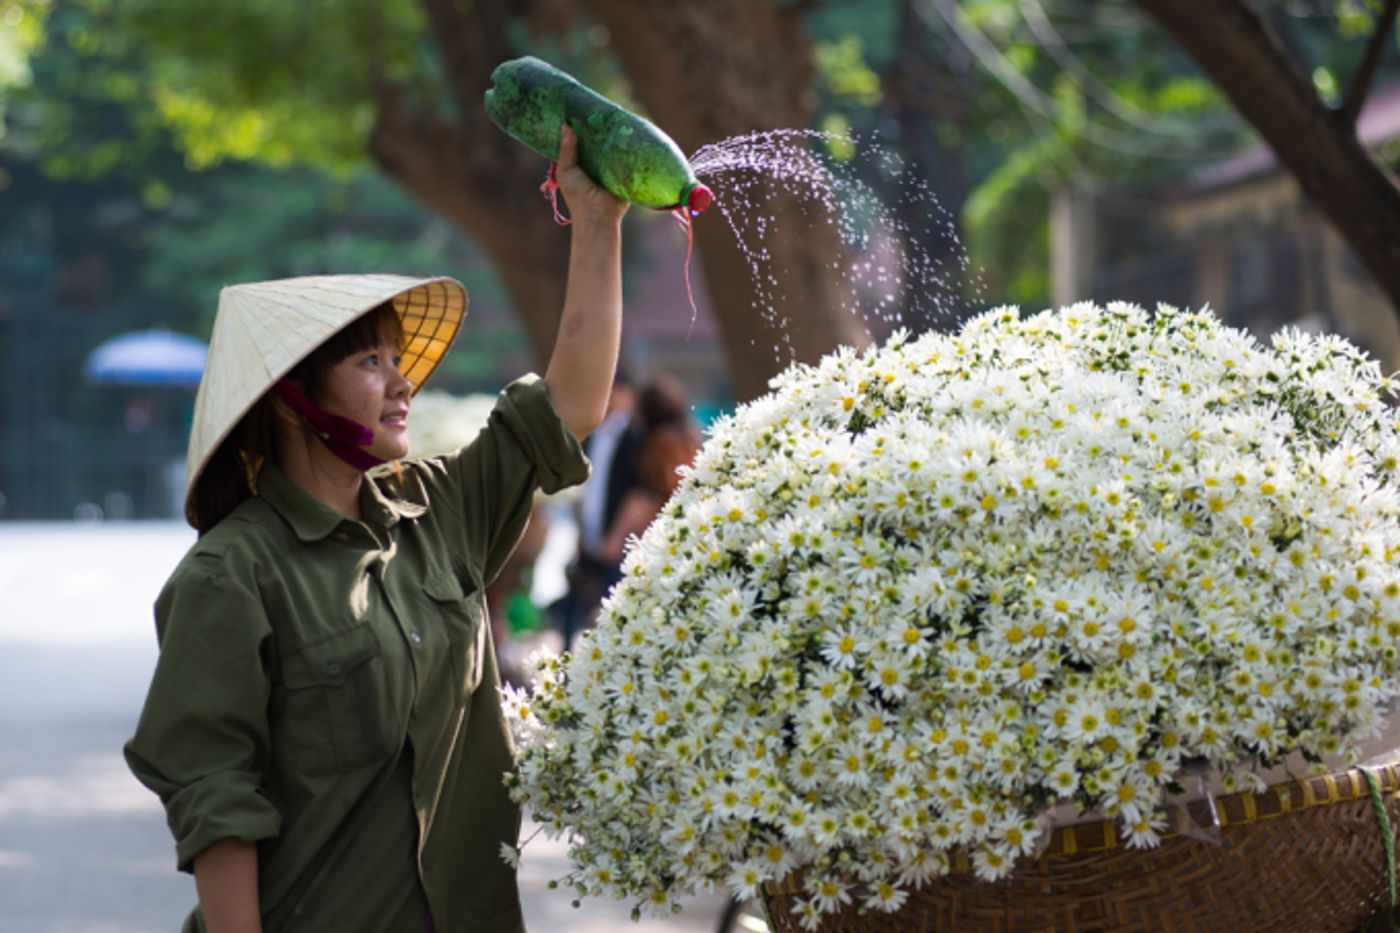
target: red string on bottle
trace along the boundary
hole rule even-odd
[[[685,232],[687,239],[687,246],[683,274],[692,317],[688,339],[692,333],[698,316],[698,307],[695,300],[690,275],[690,266],[693,253],[693,215],[699,211],[693,212],[688,206],[682,204],[676,207],[667,209]],[[571,224],[571,219],[560,211],[558,204],[559,185],[557,177],[557,162],[550,162],[545,181],[540,186],[541,193],[550,202],[555,223],[565,227]]]
[[[684,230],[687,238],[687,247],[684,268],[684,278],[689,302],[692,313],[692,318],[687,338],[689,340],[698,317],[698,311],[693,292],[690,275],[690,266],[693,250],[693,217],[689,208],[684,205],[670,210],[673,216]]]
[[[559,184],[557,178],[557,162],[550,162],[545,181],[541,184],[540,189],[543,196],[550,201],[554,220],[559,226],[567,226],[571,224],[571,219],[559,210],[558,201]]]

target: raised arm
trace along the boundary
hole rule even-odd
[[[572,217],[572,241],[565,301],[556,341],[545,376],[552,403],[569,430],[581,441],[602,421],[615,372],[619,350],[622,308],[621,291],[621,219],[629,205],[616,199],[592,181],[577,163],[576,136],[565,126],[562,135],[556,176]]]

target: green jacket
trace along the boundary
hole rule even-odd
[[[486,427],[472,444],[453,455],[411,462],[363,484],[360,523],[320,504],[272,465],[263,468],[256,494],[197,542],[178,566],[155,604],[160,656],[135,736],[126,745],[127,762],[137,777],[161,797],[176,844],[178,867],[188,872],[197,853],[224,837],[258,843],[261,907],[266,931],[422,932],[428,908],[440,933],[522,929],[514,871],[498,856],[501,842],[515,843],[520,818],[501,781],[513,758],[497,692],[498,676],[484,600],[485,586],[499,571],[526,526],[536,488],[552,492],[587,479],[589,463],[553,408],[542,380],[528,376],[503,391]],[[197,909],[184,924],[188,932],[205,928]]]

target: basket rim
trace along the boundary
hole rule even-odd
[[[1364,772],[1369,771],[1375,776],[1382,797],[1400,796],[1400,759],[1388,764],[1370,767],[1360,765],[1343,770],[1273,784],[1261,792],[1243,791],[1212,798],[1220,829],[1243,826],[1310,809],[1350,802],[1371,794]],[[1028,862],[1039,864],[1051,858],[1091,854],[1127,848],[1113,819],[1054,827],[1047,847]],[[772,897],[802,893],[801,878],[805,871],[798,868],[783,878],[764,883],[764,892]],[[960,849],[950,853],[949,875],[967,873],[973,869],[966,851]],[[1169,803],[1169,807],[1184,807],[1194,803],[1204,804],[1204,799]],[[1162,841],[1182,836],[1178,831],[1166,830],[1160,834]]]

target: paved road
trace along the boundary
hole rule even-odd
[[[0,933],[162,933],[176,929],[195,898],[191,880],[174,871],[172,846],[157,801],[129,775],[120,757],[121,742],[130,735],[156,655],[149,606],[166,574],[192,540],[192,532],[176,524],[142,524],[91,526],[0,523]],[[520,873],[528,927],[536,933],[596,933],[712,930],[721,905],[717,898],[692,903],[679,918],[631,924],[629,904],[590,901],[574,911],[569,893],[547,889],[547,880],[562,873],[567,862],[563,846],[540,837],[527,848]]]

